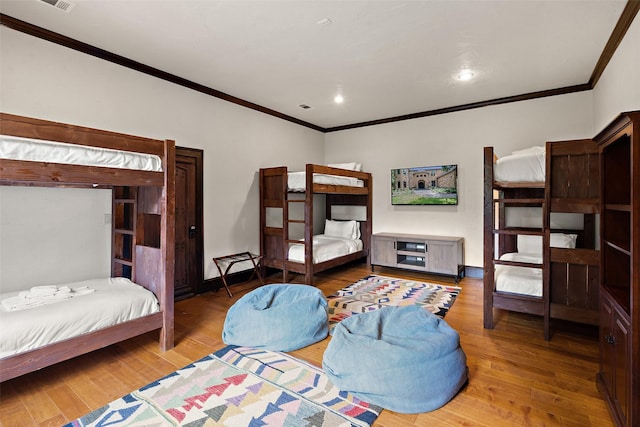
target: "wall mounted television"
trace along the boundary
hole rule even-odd
[[[439,166],[430,166],[396,169],[391,169],[391,195],[392,205],[458,205],[457,178],[457,165],[441,165]]]

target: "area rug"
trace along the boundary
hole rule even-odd
[[[385,306],[399,306],[418,305],[423,307],[438,316],[444,317],[461,291],[462,287],[442,285],[383,276],[372,274],[332,294],[327,297],[329,310],[329,322],[330,332],[341,321],[355,314],[373,311]]]
[[[232,427],[255,426],[294,427],[308,426],[327,427],[370,426],[382,410],[379,406],[371,405],[337,389],[320,369],[283,353],[236,346],[228,346],[163,378],[125,396],[66,425],[66,427],[83,426],[143,426],[147,427],[182,426],[227,426]]]

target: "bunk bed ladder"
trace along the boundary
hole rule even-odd
[[[290,239],[290,224],[305,224],[305,219],[292,219],[290,209],[294,205],[305,202],[305,199],[291,199],[289,193],[285,193],[285,200],[283,212],[283,239],[286,244],[282,245],[284,265],[283,266],[283,282],[286,283],[289,281],[289,270],[288,249],[290,244],[303,244],[305,248],[305,254],[307,245],[305,240],[304,242],[294,239]]]

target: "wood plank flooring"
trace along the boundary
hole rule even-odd
[[[374,425],[380,427],[431,426],[594,426],[605,427],[613,425],[607,409],[595,386],[595,375],[598,369],[597,330],[577,325],[554,324],[552,341],[543,340],[541,319],[533,316],[498,311],[495,330],[484,330],[482,324],[482,280],[465,278],[461,281],[462,291],[446,318],[447,322],[460,333],[462,349],[466,352],[469,371],[469,384],[453,399],[440,409],[427,413],[407,415],[384,410]],[[159,351],[157,333],[150,333],[0,384],[0,426],[59,426],[223,347],[221,333],[226,310],[241,296],[258,285],[255,281],[232,287],[235,297],[229,298],[223,290],[204,294],[176,303],[176,348],[164,353]],[[363,264],[331,271],[317,276],[315,285],[327,295],[371,273]],[[329,339],[292,353],[296,357],[321,366],[322,356]],[[394,270],[376,270],[376,274],[438,282],[436,278]],[[280,282],[281,274],[268,277],[270,283]]]

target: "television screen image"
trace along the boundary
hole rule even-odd
[[[392,205],[455,205],[458,203],[457,186],[457,165],[442,165],[438,166],[431,166],[397,169],[391,169]]]

